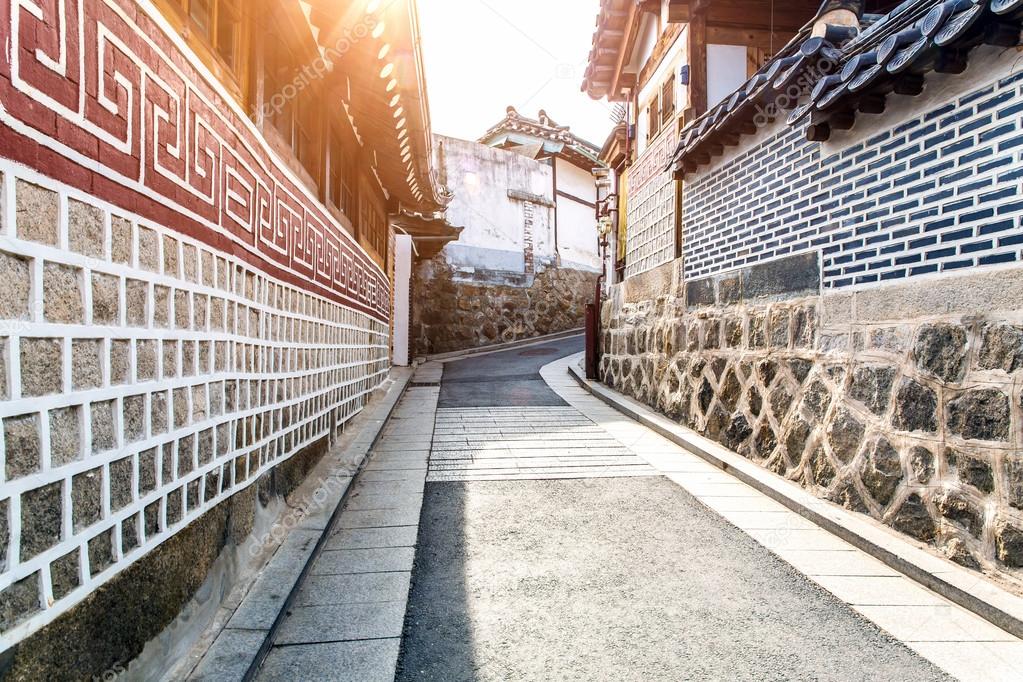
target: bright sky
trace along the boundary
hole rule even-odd
[[[504,117],[506,106],[513,105],[521,114],[535,118],[542,107],[557,124],[570,126],[574,133],[600,146],[612,127],[609,104],[592,100],[580,90],[600,0],[418,0],[432,127],[435,133],[474,140]]]

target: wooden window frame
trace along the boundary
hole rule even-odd
[[[296,106],[292,123],[292,148],[298,161],[321,187],[324,183],[321,175],[325,168],[323,153],[323,144],[324,132],[322,122],[323,107],[316,91],[311,89],[306,93],[300,93],[295,102]]]
[[[244,106],[248,106],[250,93],[251,43],[251,12],[253,3],[245,0],[209,0],[211,8],[211,22],[208,36],[191,17],[191,0],[153,0],[158,8],[189,46],[237,101]],[[238,25],[233,66],[224,58],[218,49],[217,40],[222,4],[233,6]]]
[[[675,83],[674,76],[672,73],[661,86],[660,93],[661,126],[662,128],[671,121],[675,114]]]
[[[359,208],[358,222],[356,227],[357,241],[383,264],[387,258],[389,235],[388,223],[386,210],[383,206],[383,202],[369,184],[369,180],[364,177],[360,180],[365,186],[361,188],[358,200]]]
[[[647,142],[652,142],[657,136],[661,129],[661,118],[659,110],[659,101],[660,93],[658,91],[651,100],[647,108],[647,119],[648,125],[647,138]]]
[[[328,123],[325,166],[325,181],[326,187],[325,202],[345,215],[354,226],[357,221],[354,182],[356,181],[354,159],[356,154],[351,153],[355,148],[356,142],[350,142],[337,126]]]

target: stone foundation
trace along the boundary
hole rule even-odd
[[[203,584],[219,556],[239,548],[255,535],[253,527],[257,507],[272,508],[301,484],[326,451],[327,439],[323,439],[265,474],[249,488],[212,508],[49,625],[5,652],[0,663],[0,677],[13,680],[46,678],[54,680],[109,679],[126,670],[147,644],[173,623],[186,604]],[[261,545],[264,538],[254,537]]]
[[[827,499],[870,516],[922,542],[937,546],[949,559],[975,569],[995,572],[1015,583],[1023,563],[1023,323],[1021,274],[1018,269],[820,296],[818,257],[809,254],[683,284],[680,263],[668,264],[660,279],[671,284],[656,297],[638,301],[619,285],[614,299],[603,306],[601,377],[609,385],[640,400],[673,419]],[[980,302],[970,291],[999,291]],[[957,304],[965,299],[975,301],[968,311]],[[961,292],[935,298],[930,291]]]
[[[593,301],[597,273],[572,269],[550,267],[534,275],[512,275],[496,273],[475,273],[473,280],[455,273],[441,256],[419,265],[416,269],[413,288],[416,305],[413,322],[414,352],[419,355],[449,352],[513,341],[580,328],[585,324],[585,305]]]

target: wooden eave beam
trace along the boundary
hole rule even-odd
[[[668,14],[668,23],[689,23],[701,7],[704,12],[708,25],[732,25],[737,27],[754,26],[770,26],[772,17],[770,4],[756,0],[714,0],[710,2],[697,0],[670,0]],[[807,23],[816,13],[819,7],[819,0],[797,0],[793,2],[776,2],[774,6],[773,24],[777,30],[787,29],[795,31]]]
[[[701,115],[707,110],[707,33],[706,18],[703,12],[693,12],[690,18],[686,38],[688,42],[687,49],[690,64],[689,105],[692,110],[692,119]]]
[[[635,43],[639,28],[641,15],[635,3],[630,2],[627,9],[628,15],[622,33],[623,38],[618,46],[618,57],[615,65],[615,69],[608,92],[609,98],[613,100],[619,96],[624,67]]]
[[[780,49],[798,32],[799,28],[775,27],[773,33],[769,27],[736,27],[729,25],[717,25],[707,22],[707,40],[709,44],[740,45],[765,49],[775,48]]]

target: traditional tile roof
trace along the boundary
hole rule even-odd
[[[586,71],[581,89],[594,99],[613,95],[611,89],[620,59],[620,55],[638,26],[634,20],[637,3],[633,0],[601,0]]]
[[[368,154],[383,184],[404,210],[426,215],[440,214],[451,200],[450,193],[438,183],[436,170],[433,166],[432,137],[416,5],[413,0],[371,1],[367,3],[349,3],[336,0],[307,0],[309,17],[325,60],[336,68],[327,76],[339,102],[352,118],[358,132],[369,150]]]
[[[970,50],[982,44],[1011,47],[1020,43],[1020,24],[1023,19],[1023,0],[907,0],[883,16],[862,14],[862,4],[849,0],[838,0],[847,8],[858,9],[859,28],[810,22],[797,37],[737,91],[683,129],[669,168],[684,176],[723,152],[724,147],[738,144],[740,136],[752,134],[770,119],[785,116],[788,125],[801,125],[808,116],[807,138],[819,142],[828,139],[832,131],[851,128],[858,113],[883,114],[886,98],[889,94],[920,95],[928,72],[961,73],[966,67]],[[826,2],[818,16],[823,16],[833,2]]]
[[[589,167],[599,163],[599,147],[573,134],[568,126],[558,125],[544,110],[540,110],[536,120],[519,114],[514,107],[509,106],[506,110],[506,116],[498,123],[490,128],[477,142],[491,146],[524,146],[535,145],[539,140],[542,144],[539,150],[543,155],[561,156],[581,167]]]

